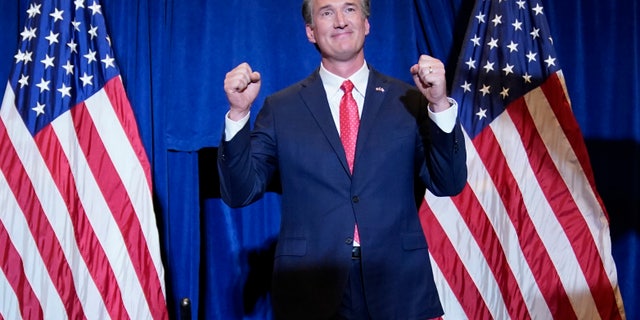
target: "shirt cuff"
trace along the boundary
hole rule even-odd
[[[237,121],[234,121],[229,118],[229,111],[225,116],[225,132],[224,130],[225,137],[224,141],[230,141],[246,124],[249,120],[250,116],[250,113],[247,113],[247,115],[241,119]]]
[[[431,108],[427,107],[429,116],[436,124],[440,129],[447,133],[451,133],[456,123],[457,116],[458,112],[458,105],[456,101],[451,98],[447,98],[451,106],[447,109],[436,113],[436,112],[431,111]]]

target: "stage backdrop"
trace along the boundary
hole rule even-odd
[[[230,209],[219,200],[214,149],[219,144],[226,104],[222,84],[226,72],[245,60],[263,74],[263,86],[255,111],[266,95],[306,76],[318,66],[319,57],[314,47],[306,41],[299,1],[283,0],[262,1],[212,0],[175,1],[171,0],[113,0],[102,3],[112,43],[153,169],[154,193],[166,278],[168,304],[173,318],[240,319],[263,319],[271,317],[267,292],[274,239],[278,231],[279,198],[276,187],[263,200],[244,209]],[[550,24],[559,63],[564,72],[574,111],[588,146],[599,192],[603,198],[611,220],[613,251],[628,319],[640,319],[639,270],[637,266],[640,254],[640,1],[540,0]],[[471,14],[472,1],[450,0],[372,0],[371,35],[366,44],[366,60],[381,71],[410,82],[408,70],[422,52],[435,56],[446,62],[449,76],[453,76],[462,39]],[[6,81],[16,53],[18,40],[30,0],[0,1],[0,81]]]

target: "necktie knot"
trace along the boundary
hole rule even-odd
[[[354,87],[353,83],[349,80],[345,80],[342,84],[340,88],[342,89],[345,94],[347,93],[351,93]]]

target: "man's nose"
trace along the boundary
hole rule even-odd
[[[336,13],[336,17],[334,22],[334,26],[337,28],[344,28],[347,24],[344,13],[343,13],[339,11]]]

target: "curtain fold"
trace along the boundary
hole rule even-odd
[[[305,77],[319,65],[319,54],[307,40],[300,12],[300,0],[248,1],[197,0],[186,2],[167,0],[137,0],[133,1],[101,1],[118,63],[153,170],[153,185],[164,262],[168,304],[173,319],[271,319],[268,289],[271,256],[279,225],[280,200],[276,189],[262,200],[244,209],[229,209],[219,198],[214,155],[223,129],[223,117],[228,108],[222,85],[225,73],[245,60],[262,74],[263,85],[252,114],[254,118],[265,96]],[[609,213],[619,280],[629,319],[640,318],[640,307],[632,302],[640,301],[638,260],[640,255],[640,64],[640,0],[613,2],[590,0],[540,1],[550,25],[576,117],[587,141],[598,187]],[[372,4],[371,29],[365,48],[367,62],[380,71],[410,82],[409,68],[421,53],[432,54],[447,64],[448,79],[452,78],[473,2],[459,0],[373,0]],[[17,43],[30,0],[0,1],[0,81],[6,81],[17,50]],[[191,300],[190,313],[180,305],[185,297]]]

